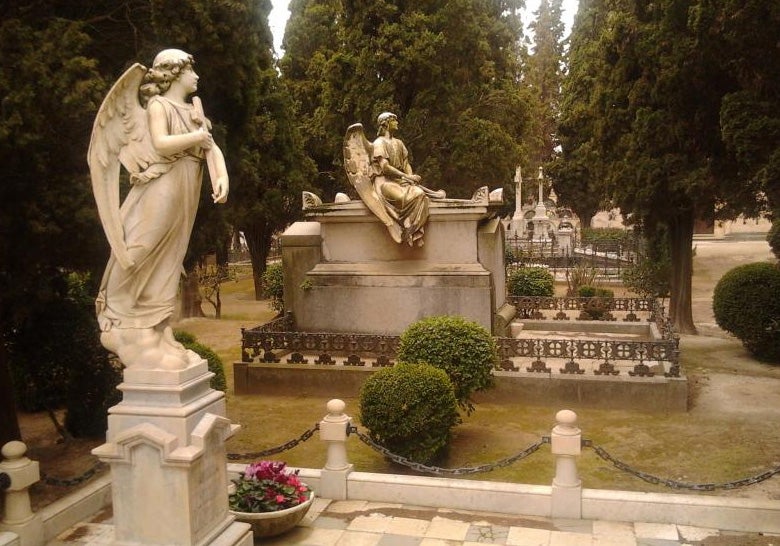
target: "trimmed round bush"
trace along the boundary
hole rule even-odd
[[[769,232],[767,234],[767,240],[772,251],[777,259],[780,259],[780,211],[777,212],[778,216],[773,219]]]
[[[578,297],[593,297],[610,298],[614,298],[614,291],[606,288],[596,287],[589,285],[583,285],[578,290]]]
[[[554,277],[547,269],[536,267],[523,267],[512,272],[507,280],[507,289],[510,296],[531,296],[552,297],[554,294]]]
[[[578,296],[582,298],[588,298],[583,307],[579,320],[603,320],[609,318],[610,304],[609,300],[614,299],[614,292],[610,289],[596,287],[589,285],[583,285],[578,290]]]
[[[725,274],[716,285],[713,296],[713,309],[716,321],[720,327],[736,336],[757,359],[773,363],[780,363],[780,269],[771,263],[751,263],[734,268]]]
[[[408,327],[400,337],[400,343],[397,357],[399,361],[413,363],[426,363],[444,370],[453,384],[458,405],[469,414],[475,409],[470,399],[472,393],[493,386],[492,370],[498,361],[497,347],[489,332],[476,323],[457,316],[434,316],[417,321]]]
[[[392,367],[384,368],[370,376],[361,389],[360,396],[360,421],[369,431],[370,438],[393,453],[420,463],[428,463],[436,459],[448,446],[451,436],[451,430],[458,422],[459,418],[453,386],[444,371],[427,364],[410,364],[401,362]]]
[[[187,349],[191,350],[206,360],[208,364],[208,368],[210,372],[215,373],[210,382],[211,388],[226,392],[227,386],[223,363],[220,357],[208,347],[199,343],[194,335],[184,331],[174,331],[174,338]]]
[[[271,305],[273,309],[279,312],[284,311],[284,289],[283,266],[281,263],[273,263],[267,265],[266,269],[262,276],[262,285],[266,295],[271,301]]]

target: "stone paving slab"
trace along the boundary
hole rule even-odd
[[[468,511],[360,501],[333,501],[318,498],[300,525],[282,536],[255,540],[255,545],[274,546],[476,546],[488,544],[511,546],[774,546],[780,546],[780,536],[766,536],[755,533],[737,533],[680,525],[651,523],[554,519]],[[78,523],[49,542],[47,546],[107,546],[114,542],[114,530],[111,518],[99,513],[92,520]]]

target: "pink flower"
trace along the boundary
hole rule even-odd
[[[297,471],[286,470],[286,463],[274,461],[259,461],[248,465],[240,478],[234,481],[238,491],[230,496],[230,508],[238,511],[261,512],[267,512],[286,508],[306,502],[310,493],[310,489],[300,481]]]

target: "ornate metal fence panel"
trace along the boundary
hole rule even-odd
[[[622,368],[634,378],[653,377],[659,373],[658,367],[652,368],[648,364],[664,364],[662,374],[668,377],[680,377],[679,340],[659,301],[650,299],[624,298],[605,299],[604,311],[611,321],[637,322],[644,321],[655,324],[661,338],[652,340],[519,338],[495,337],[500,359],[495,370],[536,374],[583,374],[589,366],[595,375],[618,375]],[[362,334],[295,331],[293,317],[289,314],[260,327],[242,330],[242,361],[302,365],[340,365],[350,367],[381,367],[394,365],[400,341],[398,336]],[[508,300],[519,309],[518,315],[529,320],[575,321],[580,320],[590,298],[569,298],[515,297]]]
[[[653,320],[658,323],[659,317],[663,317],[663,311],[655,312],[658,305],[652,298],[599,298],[577,297],[528,297],[508,296],[506,300],[516,308],[518,317],[522,318],[540,320],[594,320],[584,313],[596,302],[604,314],[600,320],[631,322],[641,322],[640,315],[647,315],[644,319]]]

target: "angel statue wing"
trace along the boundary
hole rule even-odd
[[[360,197],[365,204],[387,227],[395,224],[394,220],[390,217],[374,188],[372,180],[372,167],[371,163],[373,150],[372,144],[365,137],[362,124],[357,123],[348,127],[345,135],[343,149],[345,170],[350,182],[357,191]]]
[[[123,226],[121,222],[119,196],[119,177],[120,163],[133,175],[146,169],[153,160],[155,153],[151,142],[145,110],[139,102],[138,90],[148,69],[136,62],[120,77],[107,94],[95,118],[87,158],[90,169],[93,192],[102,224],[113,254],[123,269],[128,269],[134,265],[125,243]]]

